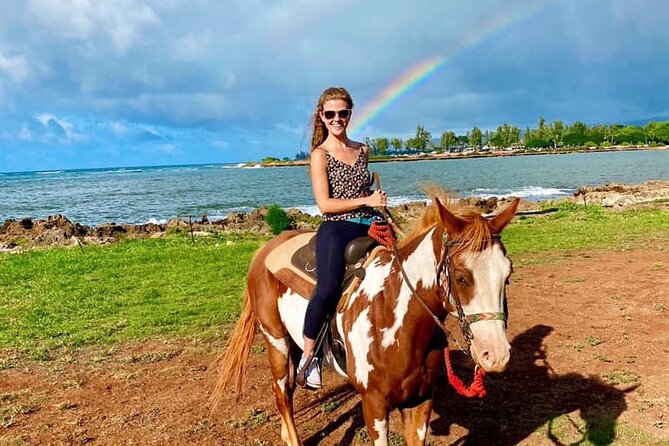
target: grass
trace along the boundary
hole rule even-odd
[[[221,329],[224,323],[236,320],[248,265],[254,252],[264,240],[258,237],[246,238],[200,237],[192,244],[189,237],[174,236],[160,239],[130,240],[106,246],[89,246],[84,250],[59,248],[0,255],[0,348],[17,349],[35,359],[49,360],[54,347],[76,347],[91,344],[109,343],[162,335],[187,336],[203,336]],[[5,368],[12,364],[8,361],[2,361]]]
[[[130,240],[103,246],[87,246],[85,250],[58,248],[0,255],[0,351],[0,370],[15,367],[17,353],[39,360],[51,360],[56,349],[122,342],[159,336],[222,338],[221,331],[225,325],[237,319],[248,266],[253,254],[267,239],[259,236],[218,236],[198,237],[193,244],[188,234],[174,234],[156,239]],[[568,255],[571,250],[594,248],[618,248],[637,243],[669,236],[669,219],[666,210],[635,210],[614,213],[597,206],[584,207],[565,202],[546,204],[559,209],[556,213],[539,217],[521,217],[504,231],[504,240],[510,255],[561,251]],[[162,360],[157,358],[136,358],[140,361]]]
[[[600,206],[593,205],[585,207],[565,201],[545,203],[545,207],[555,207],[559,209],[554,213],[538,217],[519,216],[516,222],[508,227],[503,234],[505,245],[510,255],[529,253],[600,248],[615,249],[625,248],[631,244],[654,239],[669,237],[669,217],[667,211],[652,209],[629,210],[618,212],[612,212]]]
[[[269,421],[269,416],[264,410],[255,408],[248,411],[244,419],[232,421],[231,424],[233,428],[238,429],[251,429],[259,427],[265,424]]]
[[[586,422],[575,414],[565,414],[549,421],[546,425],[534,435],[545,436],[555,444],[590,446],[607,445],[611,444],[621,446],[635,446],[642,445],[665,446],[669,443],[665,441],[658,441],[652,433],[642,431],[624,423],[617,423],[615,417],[603,414]]]
[[[603,378],[608,382],[614,385],[627,384],[636,384],[640,382],[641,378],[639,374],[635,372],[627,370],[622,370],[616,369],[603,374]]]

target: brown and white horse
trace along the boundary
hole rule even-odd
[[[505,287],[513,268],[498,235],[516,213],[518,199],[492,219],[487,219],[475,212],[457,216],[433,194],[431,203],[398,249],[405,276],[401,272],[391,250],[381,251],[368,266],[364,278],[335,317],[336,327],[346,346],[346,371],[335,369],[346,377],[361,396],[364,419],[374,445],[387,445],[389,410],[400,409],[405,444],[410,445],[425,445],[428,424],[432,409],[432,386],[443,361],[444,335],[422,301],[441,319],[456,311],[452,297],[457,295],[468,321],[483,319],[476,315],[504,314]],[[211,401],[215,402],[230,382],[234,382],[239,396],[243,385],[249,351],[258,325],[266,340],[272,376],[272,385],[281,419],[281,436],[288,446],[302,445],[295,426],[292,396],[295,389],[295,368],[301,354],[303,322],[307,301],[277,280],[265,266],[265,257],[283,242],[298,234],[294,231],[282,233],[259,250],[250,266],[243,310],[222,360],[220,378]],[[470,352],[476,364],[486,371],[499,372],[505,369],[511,353],[504,317],[494,317],[471,325]]]

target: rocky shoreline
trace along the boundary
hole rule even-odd
[[[211,233],[253,233],[269,235],[271,231],[265,220],[267,208],[260,208],[248,213],[232,213],[222,220],[211,221],[205,216],[196,221],[174,219],[164,224],[103,224],[93,227],[74,222],[61,215],[54,215],[42,220],[27,218],[19,220],[8,219],[0,227],[0,252],[20,251],[37,247],[70,246],[83,246],[87,244],[105,244],[128,238],[153,238],[174,232],[189,233],[195,236]],[[650,181],[639,185],[614,184],[580,187],[572,197],[564,198],[578,204],[597,204],[615,209],[623,209],[633,207],[655,207],[669,210],[669,181]],[[508,203],[509,199],[468,197],[461,200],[487,214],[494,212]],[[423,201],[390,208],[391,212],[401,223],[410,221],[422,212],[426,205]],[[321,219],[292,209],[287,212],[297,228],[314,229]],[[532,202],[522,200],[519,213],[534,214],[542,207],[542,203]]]

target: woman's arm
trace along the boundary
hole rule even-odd
[[[316,203],[321,213],[339,213],[348,212],[366,206],[377,207],[386,205],[386,200],[385,193],[376,190],[371,196],[354,199],[340,199],[330,198],[327,174],[327,160],[325,150],[317,148],[312,151],[310,162],[310,172],[313,191]]]

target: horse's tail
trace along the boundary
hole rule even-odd
[[[237,400],[241,397],[243,388],[245,382],[248,359],[258,324],[258,320],[254,313],[250,300],[250,295],[247,287],[244,293],[244,304],[242,312],[231,336],[227,347],[224,353],[218,358],[219,368],[220,368],[218,380],[213,393],[209,400],[210,407],[213,409],[217,406],[224,392],[230,383],[234,383],[234,388]]]

